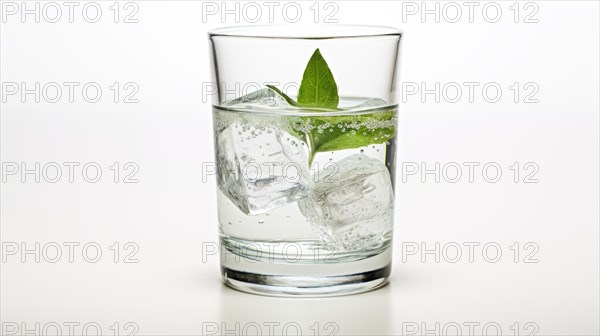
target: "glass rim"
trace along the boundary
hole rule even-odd
[[[350,24],[316,24],[308,25],[286,24],[278,24],[264,25],[244,25],[220,27],[213,29],[208,32],[209,38],[218,37],[257,38],[278,39],[295,39],[304,40],[327,39],[354,38],[385,37],[388,36],[396,36],[400,37],[404,34],[400,29],[389,26]]]

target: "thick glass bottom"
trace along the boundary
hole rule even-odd
[[[225,284],[237,290],[249,293],[256,294],[283,297],[318,297],[335,296],[355,294],[366,292],[382,287],[387,283],[391,268],[391,264],[386,267],[367,272],[347,275],[327,276],[297,276],[257,274],[237,271],[222,267],[222,273]]]
[[[274,296],[287,296],[318,297],[354,294],[369,291],[385,285],[391,272],[391,247],[390,240],[386,239],[379,245],[368,250],[352,252],[333,252],[315,246],[315,242],[297,242],[277,243],[255,242],[252,248],[248,248],[251,244],[247,241],[243,244],[222,236],[221,269],[224,282],[231,287],[244,292]]]

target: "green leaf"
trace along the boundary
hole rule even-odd
[[[347,149],[360,148],[368,145],[385,143],[394,137],[396,133],[397,114],[395,108],[384,111],[379,111],[375,113],[350,115],[328,116],[311,115],[311,110],[306,110],[305,116],[288,117],[289,132],[307,143],[309,150],[309,165],[312,164],[314,158],[317,153]],[[266,85],[281,96],[290,104],[297,107],[322,108],[338,110],[339,97],[335,80],[326,62],[317,48],[306,66],[301,84],[297,102],[272,85]]]
[[[290,97],[274,86],[272,85],[265,85],[269,88],[284,98],[290,105],[298,107],[301,107],[301,105],[295,101]]]
[[[321,54],[319,49],[316,49],[309,61],[304,72],[303,77],[298,94],[298,103],[305,107],[327,108],[336,109],[338,105],[339,101],[337,86],[332,73],[327,63]]]
[[[386,143],[396,135],[397,116],[396,109],[391,109],[386,111],[381,111],[369,114],[357,115],[345,115],[325,117],[311,116],[291,118],[289,121],[292,131],[290,132],[306,142],[309,148],[309,165],[311,164],[316,154],[320,152],[327,152],[348,149],[358,148],[374,144]]]

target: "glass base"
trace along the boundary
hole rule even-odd
[[[385,252],[358,262],[342,263],[331,265],[289,265],[285,268],[277,267],[280,274],[275,274],[259,262],[259,266],[255,262],[250,265],[243,265],[239,263],[229,266],[227,262],[220,265],[224,283],[233,288],[244,292],[263,295],[291,297],[295,296],[310,297],[336,296],[363,293],[384,286],[387,282],[391,272],[391,265],[390,250],[388,247]],[[363,271],[358,273],[345,274],[351,269],[357,270],[356,266],[364,266],[357,268]],[[376,265],[381,267],[364,271],[367,264],[372,267]],[[281,274],[281,270],[288,270],[287,274]],[[254,273],[260,270],[265,273]]]
[[[233,270],[226,267],[221,268],[222,273],[225,284],[237,290],[254,294],[283,297],[321,297],[347,295],[361,293],[373,290],[382,287],[387,283],[391,270],[391,264],[376,270],[361,273],[345,275],[327,276],[303,276],[269,275],[250,273]]]
[[[290,241],[286,242],[262,241],[243,241],[221,236],[221,272],[225,283],[229,286],[241,291],[262,295],[291,297],[295,296],[314,297],[345,295],[366,292],[385,285],[391,272],[391,263],[392,257],[391,238],[383,239],[378,245],[359,251],[338,251],[329,245],[323,245],[316,241]]]

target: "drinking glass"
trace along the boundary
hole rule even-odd
[[[397,82],[401,31],[388,27],[349,25],[255,25],[220,28],[209,33],[214,93],[212,106],[213,116],[222,276],[226,284],[241,291],[278,296],[329,296],[363,292],[383,286],[387,281],[391,271],[397,124]]]

